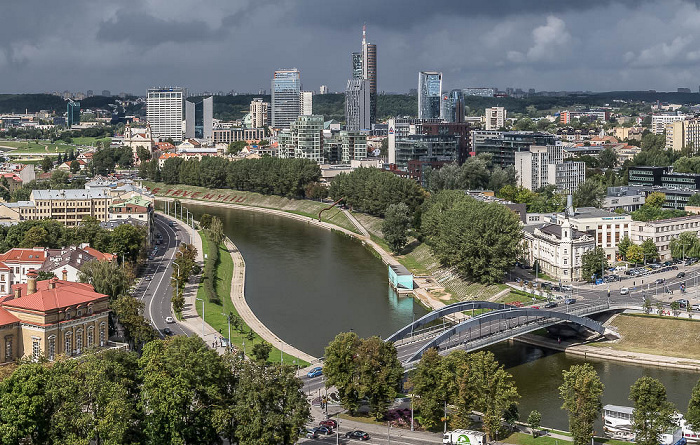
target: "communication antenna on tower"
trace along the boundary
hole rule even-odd
[[[363,24],[363,27],[362,40],[363,46],[366,42],[366,24]]]

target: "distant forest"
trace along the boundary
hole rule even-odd
[[[641,91],[621,91],[585,94],[575,94],[559,97],[533,96],[520,99],[508,97],[465,97],[466,113],[473,116],[483,114],[484,108],[494,106],[504,106],[510,114],[527,114],[534,111],[540,113],[577,106],[587,107],[614,106],[613,100],[620,100],[651,103],[657,101],[684,104],[700,104],[700,93],[684,93]],[[48,94],[0,94],[0,113],[11,113],[36,112],[42,110],[51,110],[61,113],[65,112],[66,102],[60,97]],[[233,120],[242,118],[248,111],[250,102],[254,97],[261,97],[266,101],[270,102],[270,95],[245,94],[233,96],[214,96],[214,118],[224,120]],[[393,94],[379,94],[377,100],[377,115],[380,120],[395,116],[415,117],[417,113],[417,96]],[[326,120],[344,121],[344,94],[327,94],[314,96],[313,103],[314,114],[323,114]],[[108,105],[116,103],[117,97],[94,96],[80,101],[82,109],[93,108],[108,108]],[[130,114],[145,115],[145,107],[143,105],[125,110]]]

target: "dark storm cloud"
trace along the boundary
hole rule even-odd
[[[122,10],[117,13],[115,18],[101,23],[97,32],[97,38],[104,42],[126,42],[136,45],[149,47],[168,42],[179,43],[205,42],[221,39],[225,33],[222,28],[214,29],[210,28],[205,22],[198,20],[183,21],[165,20],[137,11],[127,10]]]

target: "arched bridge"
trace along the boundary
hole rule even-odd
[[[511,338],[562,322],[571,322],[603,335],[606,327],[586,316],[615,309],[622,309],[639,306],[627,304],[612,304],[600,301],[588,302],[560,306],[549,310],[533,308],[520,308],[500,303],[481,301],[455,303],[431,312],[394,333],[387,340],[395,343],[401,360],[408,369],[430,348],[436,348],[442,353],[458,348],[472,351],[480,349]],[[467,310],[490,309],[470,318],[462,313]],[[437,325],[433,322],[447,317],[451,318],[450,322]]]

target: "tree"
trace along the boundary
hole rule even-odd
[[[666,194],[659,192],[653,192],[646,196],[645,205],[652,207],[661,208],[666,200]]]
[[[210,240],[214,245],[218,246],[222,241],[224,237],[222,221],[218,217],[214,216],[212,218],[210,226],[208,231]]]
[[[272,350],[272,345],[265,341],[261,341],[263,342],[254,344],[252,351],[252,356],[254,357],[255,361],[263,364],[266,363]]]
[[[56,276],[53,272],[47,271],[37,271],[37,281],[43,281],[48,280],[54,278],[56,278]]]
[[[468,280],[486,283],[502,282],[505,272],[512,268],[522,249],[522,235],[519,218],[510,210],[501,204],[480,202],[459,191],[441,191],[431,196],[421,219],[421,231],[431,249],[445,267],[454,267]]]
[[[141,250],[145,244],[146,236],[145,229],[128,224],[123,224],[116,227],[111,233],[111,237],[108,251],[115,253],[120,259],[123,254],[125,258],[131,261],[136,261]]]
[[[471,395],[471,407],[459,406],[458,408],[463,411],[470,409],[483,413],[483,428],[491,440],[496,440],[502,425],[502,419],[504,415],[520,397],[511,375],[495,359],[492,352],[481,351],[469,355],[470,368],[468,373],[464,373],[457,378],[457,384],[465,388],[465,392]],[[463,401],[467,398],[462,395],[459,400]]]
[[[137,149],[137,155],[138,159],[142,162],[146,161],[150,161],[152,157],[152,154],[150,150],[144,147],[139,146]]]
[[[382,420],[390,403],[397,395],[404,371],[403,367],[397,356],[397,352],[393,343],[386,342],[375,336],[362,341],[358,350],[358,381],[361,394],[369,400],[370,414],[374,416],[376,420]]]
[[[590,363],[585,363],[581,365],[572,365],[568,370],[563,370],[563,383],[559,388],[560,395],[564,402],[561,408],[568,411],[569,425],[574,441],[574,445],[587,445],[593,432],[594,423],[602,408],[601,398],[604,388],[597,373]]]
[[[642,244],[641,246],[643,254],[647,262],[651,262],[655,261],[659,258],[658,249],[652,238],[647,238]]]
[[[657,445],[660,441],[660,436],[669,428],[676,424],[673,418],[675,411],[673,404],[667,400],[666,390],[663,384],[656,379],[646,376],[638,379],[631,387],[629,398],[634,403],[632,430],[635,435],[635,443],[642,445]]]
[[[5,443],[24,443],[27,439],[33,443],[48,443],[49,430],[52,414],[52,410],[46,395],[46,388],[50,380],[50,370],[41,363],[24,363],[15,370],[12,375],[0,383],[0,442]]]
[[[144,303],[129,295],[121,295],[111,302],[110,306],[117,321],[124,327],[126,339],[137,346],[145,344],[157,338],[157,336],[151,324],[143,315]]]
[[[696,431],[700,428],[700,379],[693,388],[688,406],[687,412],[685,416],[686,421],[689,425],[690,429]]]
[[[53,169],[53,161],[48,156],[44,156],[42,160],[40,165],[42,170],[45,172],[47,172]]]
[[[326,382],[326,387],[336,386],[340,401],[344,409],[348,410],[353,415],[359,406],[360,395],[359,382],[357,381],[358,365],[356,358],[356,354],[362,342],[354,332],[338,334],[332,342],[325,348],[323,370]]]
[[[614,149],[609,147],[601,151],[598,158],[599,164],[601,167],[608,168],[612,168],[616,167],[618,162],[617,155]]]
[[[382,224],[382,232],[385,240],[391,249],[398,254],[408,242],[407,234],[410,223],[409,208],[404,202],[395,204],[390,204],[385,213],[385,218]]]
[[[212,216],[209,214],[207,214],[206,213],[201,215],[199,220],[199,224],[202,228],[207,229],[209,228],[212,220]]]
[[[414,402],[415,406],[420,412],[422,425],[429,430],[439,425],[444,414],[444,404],[451,399],[450,382],[455,376],[447,368],[442,358],[436,349],[432,348],[425,351],[409,379],[408,386],[412,389],[413,395],[417,397]]]
[[[246,147],[247,144],[246,141],[233,141],[235,142],[231,142],[228,146],[228,153],[231,154],[238,154],[242,149]]]
[[[700,193],[694,193],[694,194],[690,196],[686,205],[687,206],[700,206]]]
[[[75,160],[71,162],[70,167],[70,172],[74,174],[77,174],[80,170],[80,163],[76,160]]]
[[[618,256],[622,259],[626,259],[627,257],[627,252],[628,248],[632,245],[632,243],[629,237],[630,236],[625,235],[620,241],[618,244]]]
[[[700,240],[698,237],[696,232],[689,231],[687,232],[683,232],[676,238],[671,239],[669,246],[670,251],[673,258],[681,258],[694,257],[700,255]]]
[[[145,414],[144,433],[149,443],[220,443],[220,438],[214,420],[218,412],[225,408],[223,396],[227,390],[225,386],[231,374],[216,351],[209,349],[202,339],[198,337],[175,336],[164,340],[152,341],[144,347],[143,354],[139,360],[140,376],[143,380],[141,401]]]
[[[540,412],[536,410],[532,410],[528,416],[527,421],[527,422],[530,427],[532,435],[535,436],[535,432],[540,429],[541,419],[542,417]]]
[[[606,192],[605,188],[596,180],[592,178],[588,178],[585,182],[581,183],[577,189],[573,194],[573,202],[576,207],[599,207],[602,205]]]
[[[120,267],[116,262],[101,261],[93,260],[84,264],[78,274],[79,281],[83,283],[90,283],[94,288],[96,292],[108,295],[111,301],[116,300],[119,296],[127,294],[134,281],[134,276],[129,268]]]
[[[582,255],[582,274],[585,279],[595,276],[602,276],[604,270],[608,268],[608,263],[606,254],[603,248],[597,247],[588,251]]]
[[[52,172],[50,180],[50,187],[54,189],[58,189],[65,188],[69,183],[70,176],[69,173],[62,170],[56,170]]]
[[[633,243],[632,245],[628,247],[627,251],[627,260],[635,264],[641,263],[644,259],[644,255],[642,247]]]
[[[43,228],[39,226],[36,226],[31,228],[26,232],[22,241],[19,246],[24,248],[41,247],[48,247],[49,242],[48,235],[47,231]]]

